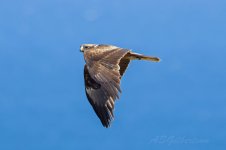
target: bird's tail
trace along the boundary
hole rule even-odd
[[[149,61],[158,62],[160,61],[160,58],[151,56],[147,56],[140,54],[131,52],[127,54],[126,57],[127,58],[131,60],[145,60]]]

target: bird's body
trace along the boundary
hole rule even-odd
[[[80,49],[84,54],[84,58],[86,62],[84,69],[85,88],[87,97],[94,110],[104,126],[109,127],[111,122],[114,117],[113,111],[114,109],[114,104],[115,100],[119,98],[119,92],[121,92],[120,85],[120,81],[131,60],[145,60],[157,62],[161,59],[156,57],[146,56],[140,54],[134,53],[131,50],[117,47],[112,45],[83,44]]]

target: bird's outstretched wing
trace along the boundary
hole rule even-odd
[[[121,77],[125,71],[129,63],[129,59],[123,59],[123,57],[131,50],[119,48],[114,48],[116,49],[109,50],[101,53],[101,57],[99,57],[96,53],[97,58],[99,59],[92,58],[94,59],[86,60],[87,63],[84,68],[85,88],[87,97],[94,110],[104,126],[109,127],[111,122],[114,117],[113,111],[114,109],[114,104],[115,100],[119,98],[119,92],[121,92],[120,85],[120,81]],[[88,58],[90,57],[86,57],[84,58]]]

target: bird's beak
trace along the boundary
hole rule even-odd
[[[80,48],[80,52],[84,52],[83,46],[81,44]]]

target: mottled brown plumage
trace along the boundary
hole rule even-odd
[[[131,52],[129,49],[125,49],[110,45],[106,45],[100,44],[102,45],[92,44],[85,44],[80,47],[80,49],[84,54],[84,56],[86,63],[84,70],[85,88],[87,97],[95,112],[101,121],[104,127],[109,127],[111,122],[114,117],[113,111],[114,109],[114,103],[116,99],[119,99],[119,92],[121,92],[120,86],[120,82],[121,78],[125,72],[131,60],[147,60],[157,62],[159,61],[159,58],[146,56],[139,54]]]

